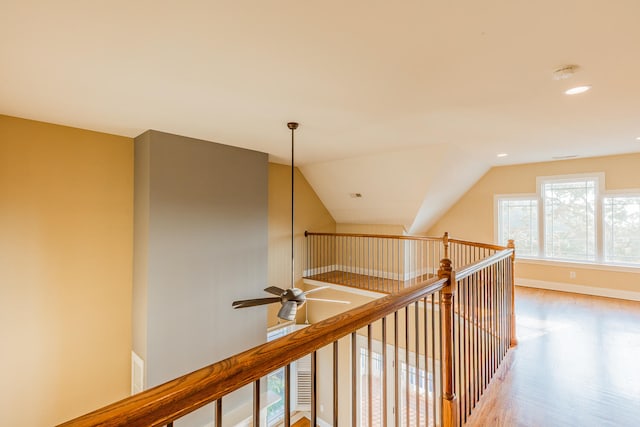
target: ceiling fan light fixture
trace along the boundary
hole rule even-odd
[[[297,313],[298,304],[294,301],[288,301],[283,303],[277,315],[277,317],[283,320],[290,321],[294,321]]]
[[[294,246],[294,241],[295,237],[294,230],[294,200],[295,189],[294,182],[295,173],[294,154],[294,134],[299,125],[297,122],[288,122],[287,126],[291,131],[291,286],[287,289],[283,289],[276,286],[270,286],[264,289],[265,292],[275,295],[275,297],[263,298],[257,298],[245,300],[234,301],[231,306],[235,309],[257,306],[280,302],[281,307],[277,315],[278,318],[286,321],[295,321],[297,310],[305,304],[307,300],[306,295],[324,289],[328,288],[328,286],[318,287],[310,290],[304,291],[295,287]],[[334,300],[309,298],[308,300],[348,304],[351,302]]]

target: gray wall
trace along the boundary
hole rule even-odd
[[[149,170],[150,164],[149,157],[151,132],[146,132],[135,139],[134,148],[134,256],[133,279],[132,314],[132,348],[144,361],[147,357],[147,297],[148,263],[149,210]]]
[[[135,213],[134,278],[134,349],[145,361],[147,387],[151,387],[264,342],[266,333],[266,307],[232,310],[232,300],[263,296],[267,278],[267,224],[268,159],[266,154],[155,131],[149,131],[135,139],[136,159]],[[207,423],[203,415],[189,424],[197,425]]]

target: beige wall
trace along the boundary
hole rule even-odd
[[[404,226],[400,225],[371,224],[355,224],[341,223],[336,226],[337,233],[367,234],[397,235],[404,235],[405,231]]]
[[[268,286],[277,286],[283,288],[291,287],[291,166],[269,163],[268,209],[268,233],[269,237],[268,258]],[[336,225],[335,221],[299,170],[295,169],[295,187],[295,283],[297,287],[301,287],[302,275],[302,270],[304,266],[305,245],[304,231],[336,233]],[[272,326],[278,323],[277,313],[280,307],[278,304],[270,304],[268,308],[268,327]],[[298,321],[305,321],[299,312]]]
[[[480,242],[495,242],[494,210],[494,195],[502,194],[536,193],[536,177],[584,173],[605,172],[605,190],[640,189],[640,153],[633,154],[549,162],[498,167],[493,168],[488,172],[428,231],[428,235],[440,235],[445,231],[449,231],[451,237]],[[605,268],[600,269],[582,268],[575,264],[565,266],[540,262],[535,264],[522,262],[516,265],[516,276],[523,284],[527,281],[540,281],[569,284],[568,290],[587,290],[586,287],[597,293],[602,289],[604,295],[612,290],[640,292],[640,274],[633,272],[616,271],[612,273]],[[576,272],[575,278],[570,278],[570,271]],[[615,296],[625,296],[614,292]]]
[[[129,390],[131,334],[133,168],[133,141],[128,138],[8,117],[0,115],[0,342],[0,424],[14,426],[39,426],[55,424],[126,396]]]

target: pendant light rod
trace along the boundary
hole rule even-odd
[[[295,288],[295,275],[294,252],[294,199],[294,189],[295,191],[294,182],[294,176],[295,172],[294,165],[294,131],[298,128],[299,124],[296,122],[290,122],[286,125],[291,131],[291,288]]]

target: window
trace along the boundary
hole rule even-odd
[[[604,256],[605,262],[616,263],[633,263],[640,264],[640,195],[612,195],[604,198],[603,203],[604,243]]]
[[[418,411],[416,405],[416,396],[419,396],[419,400],[423,401],[426,397],[429,402],[428,408],[433,408],[433,381],[432,372],[426,372],[425,370],[418,368],[418,384],[416,384],[416,367],[411,364],[408,367],[408,378],[410,386],[409,398],[408,402],[406,393],[402,393],[400,397],[400,412],[402,420],[406,420],[408,415],[411,425],[426,425],[428,417],[433,421],[433,414],[430,410],[430,416],[425,418],[425,410]],[[401,387],[404,390],[407,378],[407,364],[401,361],[401,373],[400,377]],[[420,412],[420,419],[418,419],[418,412]]]
[[[541,180],[540,195],[543,204],[544,254],[547,258],[588,261],[595,261],[597,256],[596,247],[596,223],[598,179],[595,177]]]
[[[387,424],[383,422],[382,413],[382,396],[384,392],[382,389],[383,379],[382,381],[384,367],[382,360],[382,354],[373,350],[371,355],[372,363],[371,369],[372,389],[372,426],[378,427]],[[359,374],[360,380],[359,390],[360,394],[360,413],[359,415],[360,425],[364,425],[364,420],[368,420],[369,416],[368,411],[369,410],[368,403],[369,398],[368,393],[369,392],[368,385],[368,350],[360,346],[360,370]]]
[[[294,411],[310,411],[311,383],[311,356],[308,355],[291,363],[290,367],[291,383],[291,409]],[[267,427],[271,427],[281,425],[284,415],[284,406],[285,382],[284,367],[268,374],[266,377],[267,385],[267,399],[266,422]],[[268,331],[267,336],[267,341],[272,341],[308,326],[300,324],[290,324],[285,326]]]
[[[539,252],[538,243],[538,204],[536,196],[525,196],[521,197],[498,197],[498,240],[499,244],[506,245],[510,239],[514,240],[519,255],[530,256],[537,256]]]
[[[517,255],[543,258],[552,260],[640,265],[640,191],[611,194],[604,192],[604,173],[585,175],[572,175],[556,177],[539,177],[537,181],[538,193],[534,195],[496,195],[496,236],[499,244],[506,245],[511,238],[515,241]]]
[[[267,416],[266,423],[269,427],[277,425],[284,417],[284,367],[267,375],[267,388],[269,393],[273,393],[278,397],[276,401],[267,407]]]
[[[268,394],[275,396],[275,401],[267,406],[267,414],[266,425],[269,427],[279,424],[284,417],[284,367],[267,375],[267,386]],[[267,332],[267,341],[271,341],[284,336],[292,332],[294,328],[290,325]]]
[[[372,404],[371,423],[373,427],[392,425],[395,417],[395,400],[391,398],[387,399],[387,421],[383,417],[383,395],[386,391],[390,397],[395,394],[395,365],[393,347],[388,344],[387,351],[387,361],[382,360],[382,343],[373,339],[371,357],[371,379],[369,375],[369,353],[367,347],[366,337],[358,336],[359,357],[360,357],[357,375],[359,379],[358,395],[359,405],[357,426],[369,425],[368,384],[370,378],[372,384],[371,395]],[[409,425],[431,426],[439,424],[439,413],[437,420],[432,409],[436,406],[434,391],[439,385],[434,383],[433,372],[439,372],[439,362],[428,358],[425,363],[425,356],[419,354],[417,358],[414,352],[409,353],[409,363],[404,362],[406,355],[403,351],[398,354],[399,358],[399,387],[401,392],[398,398],[398,409],[400,418],[404,421],[409,417]],[[382,389],[385,369],[387,377],[387,390]],[[420,400],[420,411],[416,406],[416,398]],[[407,381],[409,385],[409,399],[406,392]],[[428,401],[427,410],[424,405],[424,401]],[[428,417],[425,411],[429,412]]]

